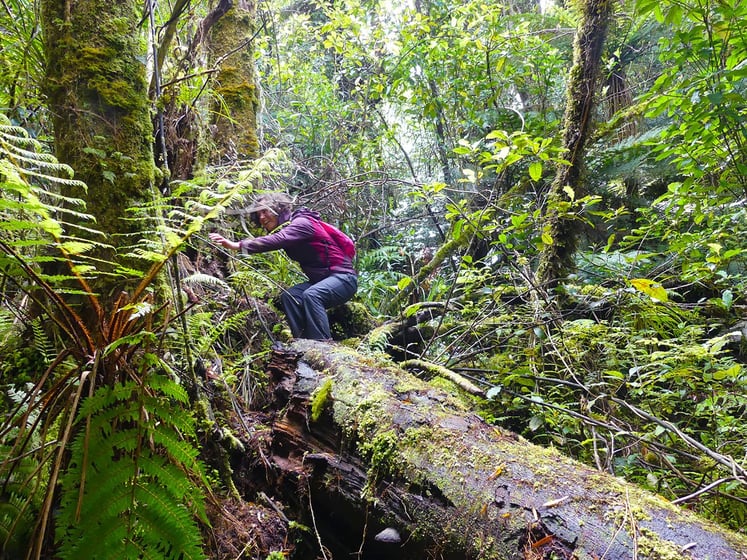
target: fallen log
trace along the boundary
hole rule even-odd
[[[271,403],[275,415],[268,449],[264,450],[266,473],[280,498],[305,510],[323,557],[374,559],[574,559],[579,560],[678,559],[744,560],[747,556],[747,537],[728,531],[634,485],[571,460],[552,449],[538,447],[509,432],[488,425],[458,399],[396,367],[384,365],[340,345],[298,340],[287,350],[275,351],[269,364]]]

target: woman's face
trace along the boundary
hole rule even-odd
[[[257,217],[260,224],[267,232],[270,232],[277,228],[278,224],[278,219],[277,215],[270,210],[267,209],[257,210]]]

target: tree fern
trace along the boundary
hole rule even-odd
[[[173,380],[178,376],[155,353],[171,331],[167,313],[153,301],[153,288],[166,264],[182,249],[189,237],[252,189],[262,162],[236,181],[202,191],[182,212],[157,199],[145,224],[150,234],[140,243],[133,243],[131,254],[154,262],[131,293],[122,293],[116,301],[101,302],[87,282],[97,276],[97,263],[88,257],[91,249],[103,244],[101,234],[86,226],[83,200],[60,194],[78,189],[83,194],[85,185],[72,179],[72,170],[54,159],[22,129],[12,126],[0,116],[0,277],[4,280],[2,296],[25,322],[29,301],[34,303],[34,314],[44,318],[43,329],[31,329],[46,362],[33,375],[31,388],[19,396],[0,427],[8,451],[0,459],[0,482],[7,482],[27,457],[35,469],[15,495],[21,499],[39,489],[38,510],[32,508],[36,522],[27,552],[27,558],[203,558],[198,520],[206,520],[200,488],[207,485],[194,443],[195,429],[186,391]],[[68,294],[83,294],[88,307],[85,321],[78,313],[80,298],[68,298]],[[8,540],[24,535],[7,515]],[[128,276],[132,271],[116,263],[108,263],[106,268]],[[196,383],[194,377],[178,371],[186,387]],[[2,330],[11,333],[13,322],[3,321]],[[156,318],[162,318],[161,333],[152,327]],[[46,345],[53,340],[58,353]],[[185,338],[185,350],[193,347]]]

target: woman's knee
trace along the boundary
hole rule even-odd
[[[290,306],[298,306],[300,303],[298,295],[295,295],[289,291],[285,291],[280,294],[280,298],[282,306],[286,309]]]
[[[317,290],[309,289],[304,291],[301,297],[302,301],[304,305],[315,304],[323,302],[323,294]]]

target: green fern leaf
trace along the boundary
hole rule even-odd
[[[183,389],[168,377],[151,375],[145,378],[141,386],[132,381],[100,388],[82,404],[78,422],[82,429],[71,446],[71,461],[63,479],[58,526],[62,543],[59,554],[62,559],[85,558],[109,559],[134,558],[202,559],[201,541],[196,519],[205,519],[201,487],[194,479],[204,482],[203,470],[196,447],[183,436],[194,437],[194,422],[187,410],[174,415],[175,404],[186,398]]]

